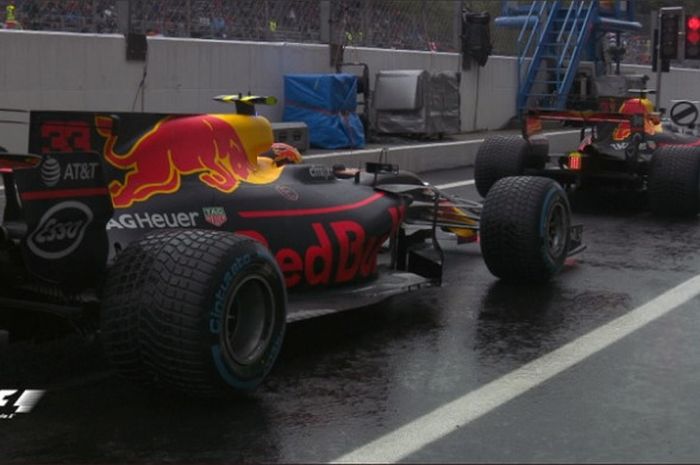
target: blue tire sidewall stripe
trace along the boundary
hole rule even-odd
[[[223,380],[229,385],[240,390],[250,390],[256,387],[264,377],[271,369],[281,349],[285,331],[285,322],[276,321],[275,325],[282,324],[282,332],[271,341],[272,346],[261,363],[263,370],[256,376],[251,379],[244,380],[234,374],[226,362],[219,342],[223,325],[223,317],[225,312],[221,311],[221,307],[225,306],[225,301],[222,305],[221,299],[227,300],[231,284],[241,271],[252,264],[257,263],[268,263],[270,259],[269,254],[256,253],[246,253],[240,256],[231,264],[216,288],[215,298],[210,309],[207,321],[208,332],[217,340],[210,348],[212,358],[217,371]],[[286,299],[286,291],[282,285],[283,291],[280,296],[285,302],[277,302],[277,305],[285,305]],[[276,291],[273,298],[278,299]],[[275,265],[275,270],[280,273]],[[285,314],[281,317],[284,321]]]

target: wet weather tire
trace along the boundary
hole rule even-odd
[[[485,139],[477,151],[474,167],[475,186],[482,197],[486,197],[492,186],[500,179],[510,176],[518,176],[523,174],[526,166],[529,148],[527,141],[520,136],[496,136]]]
[[[654,215],[685,217],[697,215],[700,209],[700,147],[667,146],[655,150],[651,163],[648,180],[648,191],[651,210]]]
[[[219,231],[189,230],[174,230],[149,234],[126,248],[117,258],[106,281],[101,312],[102,339],[108,359],[119,372],[129,378],[142,382],[161,385],[194,395],[211,395],[246,392],[256,388],[271,369],[281,348],[286,324],[286,294],[283,278],[273,258],[267,249],[254,240]]]
[[[564,191],[558,183],[547,178],[522,176],[505,178],[496,182],[485,199],[480,224],[480,241],[483,258],[490,272],[505,281],[516,282],[545,282],[562,269],[569,248],[571,215],[569,204]]]

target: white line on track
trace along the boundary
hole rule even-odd
[[[437,189],[442,190],[448,189],[465,186],[470,185],[472,185],[476,182],[473,180],[465,180],[467,181],[462,181],[444,184],[435,186]]]
[[[527,364],[522,367],[430,412],[387,434],[336,459],[332,463],[378,463],[397,462],[477,419],[554,377],[681,306],[700,294],[700,274],[681,284],[622,316]]]

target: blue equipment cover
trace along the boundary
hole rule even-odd
[[[357,75],[339,73],[337,74],[296,74],[284,76],[285,102],[283,121],[302,121],[307,124],[309,131],[309,141],[312,146],[326,149],[349,148],[361,148],[365,146],[364,128],[356,112],[357,102]]]

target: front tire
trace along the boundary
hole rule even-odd
[[[260,384],[272,367],[281,348],[286,324],[286,293],[281,273],[269,251],[254,240],[219,231],[181,230],[150,234],[126,248],[118,257],[107,278],[102,305],[102,335],[108,359],[121,374],[146,384],[158,384],[190,394],[207,396],[233,392],[238,393],[251,391]]]
[[[484,202],[480,225],[480,241],[483,258],[491,273],[505,281],[516,282],[545,282],[562,269],[569,248],[571,215],[570,207],[565,193],[559,184],[549,178],[522,176],[501,179],[492,187]]]
[[[661,216],[691,217],[697,215],[700,209],[700,148],[696,147],[672,146],[657,148],[653,155],[650,166],[648,181],[648,191],[650,207],[653,214]]]

